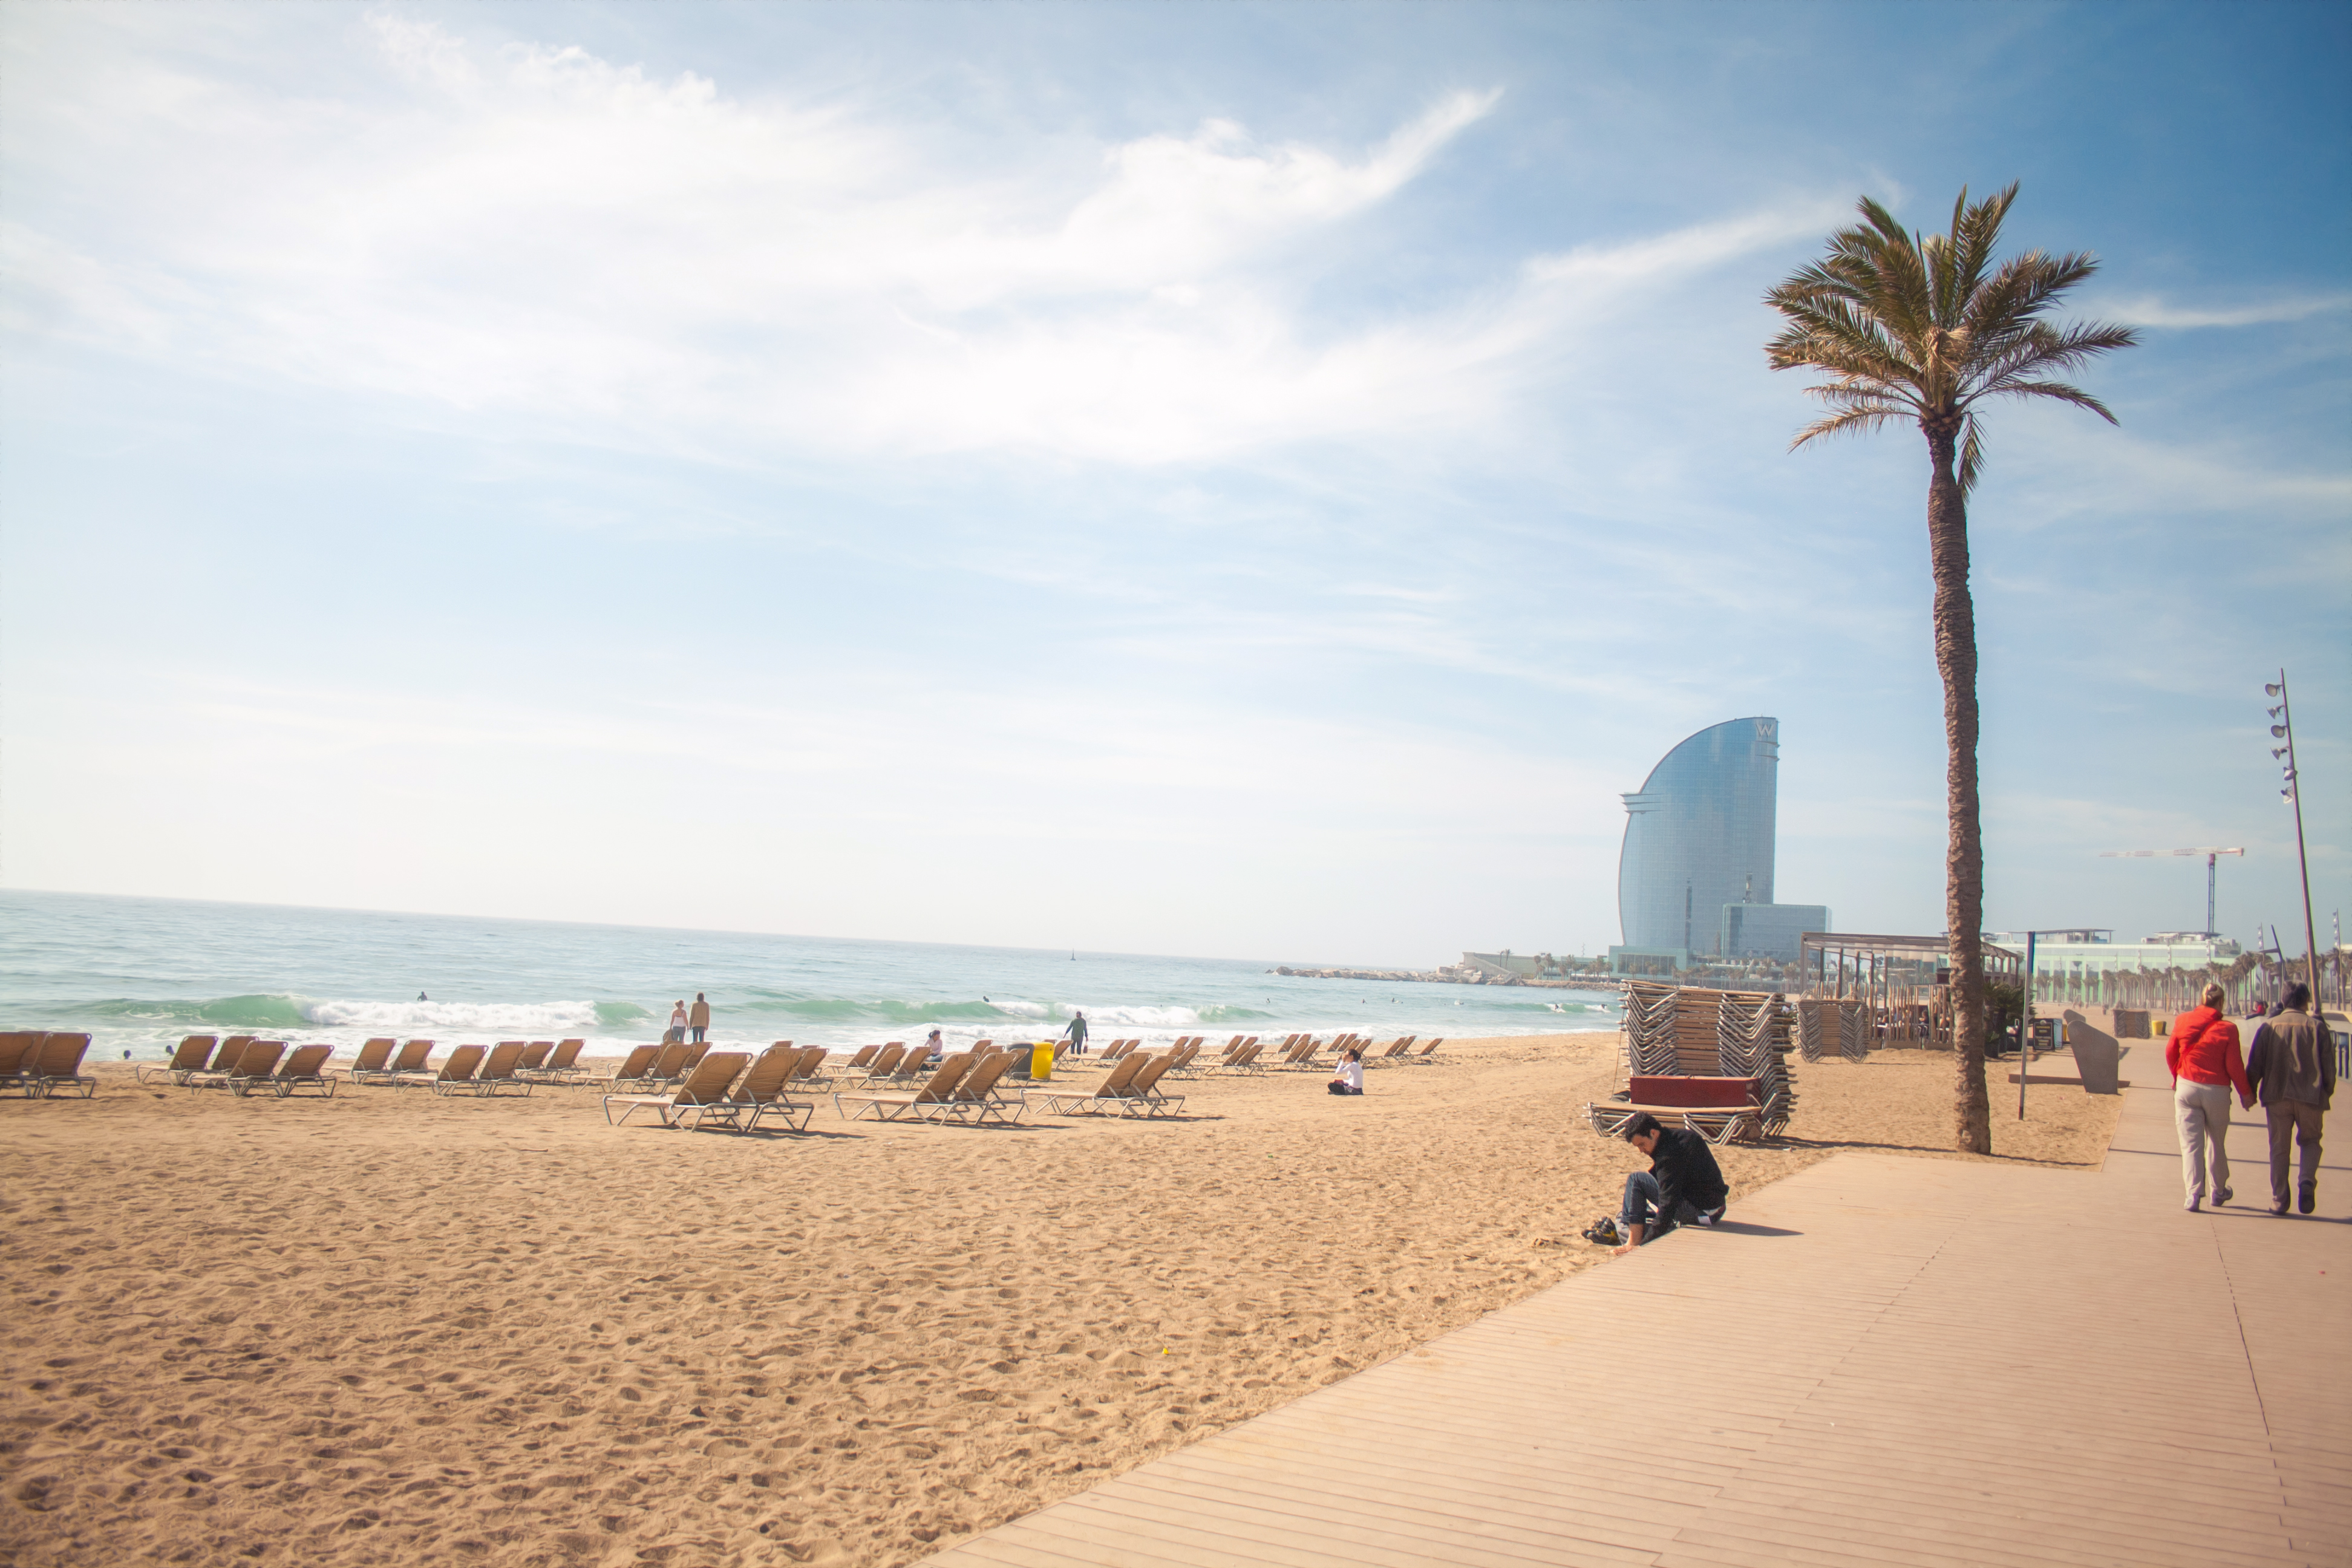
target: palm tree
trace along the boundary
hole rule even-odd
[[[2018,192],[2016,184],[1973,206],[1961,190],[1948,235],[1914,235],[1873,199],[1859,203],[1864,223],[1833,234],[1826,257],[1798,270],[1766,296],[1788,324],[1767,346],[1773,369],[1818,369],[1831,379],[1807,388],[1829,411],[1796,436],[1791,448],[1822,437],[1914,420],[1926,437],[1933,462],[1927,515],[1934,579],[1934,646],[1943,686],[1948,750],[1947,920],[1952,963],[1957,1058],[1956,1147],[1990,1153],[1989,1110],[1983,1068],[1985,988],[1981,950],[1982,866],[1976,754],[1978,739],[1977,659],[1965,509],[1985,456],[1979,405],[1996,396],[2048,398],[2084,407],[2115,423],[2109,409],[2081,389],[2047,377],[2137,342],[2134,331],[2104,323],[2055,328],[2042,315],[2097,266],[2084,252],[2052,258],[2035,250],[1993,265],[2000,226]]]

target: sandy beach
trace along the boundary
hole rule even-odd
[[[1589,1130],[1580,1109],[1612,1081],[1615,1035],[1450,1042],[1435,1066],[1375,1071],[1360,1101],[1328,1098],[1317,1074],[1186,1083],[1187,1117],[1164,1123],[1049,1118],[1012,1130],[842,1122],[826,1106],[808,1134],[741,1137],[607,1125],[586,1090],[479,1101],[371,1088],[286,1103],[135,1085],[118,1064],[92,1102],[0,1103],[0,1202],[7,1210],[4,1553],[16,1563],[901,1563],[1372,1363],[1606,1258],[1577,1235],[1644,1161]],[[1801,1100],[1788,1144],[1723,1153],[1736,1198],[1845,1147],[1940,1153],[1949,1136],[1949,1057],[1889,1050],[1862,1064],[1791,1062]],[[2095,1164],[2120,1101],[2039,1087],[2022,1125],[1992,1069],[1997,1158]]]

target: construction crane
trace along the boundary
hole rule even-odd
[[[2215,918],[2215,887],[2217,860],[2221,856],[2244,857],[2243,847],[2203,847],[2160,851],[2147,850],[2101,852],[2101,858],[2142,858],[2205,856],[2208,863],[2208,886],[2207,916],[2203,934],[2210,941],[2217,935]]]

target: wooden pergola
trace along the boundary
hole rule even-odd
[[[1876,1039],[1950,1044],[1951,1022],[1948,983],[1950,952],[1948,937],[1846,932],[1805,932],[1801,940],[1800,993],[1806,997],[1863,1002],[1867,1009]],[[2022,978],[2022,955],[1989,942],[1981,946],[1987,980],[2017,983]]]

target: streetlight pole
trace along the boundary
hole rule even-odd
[[[2306,931],[2308,973],[2314,1008],[2322,1005],[2315,931],[2310,896],[2303,821],[2300,809],[2299,771],[2296,763],[2290,700],[2285,672],[2282,667],[2277,682],[2264,687],[2267,695],[2278,698],[2280,705],[2270,710],[2272,737],[2285,740],[2284,747],[2273,749],[2273,758],[2284,756],[2284,785],[2281,795],[2293,805]]]

